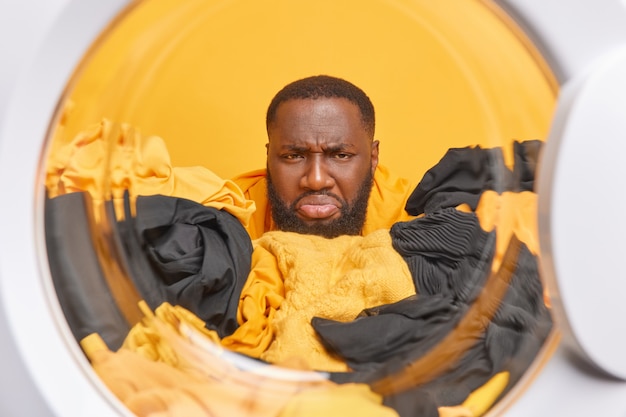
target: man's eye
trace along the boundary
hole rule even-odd
[[[348,153],[347,153],[339,152],[341,153],[337,153],[333,156],[337,159],[349,159],[352,155]]]
[[[303,157],[299,154],[286,154],[282,156],[284,157],[283,158],[287,160],[295,160]]]

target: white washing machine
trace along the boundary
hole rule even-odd
[[[563,338],[546,358],[531,382],[512,400],[495,408],[492,413],[516,416],[591,415],[626,416],[626,359],[622,348],[626,343],[626,303],[622,302],[626,287],[620,261],[626,252],[626,221],[623,214],[626,209],[626,165],[622,161],[626,146],[626,0],[502,0],[498,2],[527,33],[556,74],[561,91],[539,174],[539,219],[543,274],[554,295],[554,310]],[[2,195],[0,214],[0,415],[4,416],[115,416],[129,414],[94,375],[70,336],[60,308],[49,294],[54,292],[43,262],[42,197],[33,189],[41,170],[41,150],[60,96],[72,71],[98,34],[127,5],[125,0],[94,1],[50,0],[45,1],[1,0],[0,7],[0,188]]]

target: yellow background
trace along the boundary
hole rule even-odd
[[[66,105],[65,127],[56,140],[67,142],[87,126],[105,118],[134,125],[145,135],[160,135],[167,143],[174,166],[206,166],[225,179],[241,172],[265,166],[265,112],[271,98],[284,84],[305,76],[324,73],[345,78],[367,91],[377,111],[377,137],[381,143],[381,162],[399,174],[416,181],[451,148],[479,144],[486,147],[501,146],[509,152],[512,140],[543,139],[547,136],[558,87],[545,64],[515,26],[491,2],[476,0],[261,0],[146,0],[134,3],[107,30],[85,58],[68,85],[61,111]]]

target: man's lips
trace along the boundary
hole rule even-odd
[[[327,219],[335,215],[340,212],[341,205],[336,199],[327,195],[309,195],[302,198],[296,203],[296,210],[300,216],[310,219]]]

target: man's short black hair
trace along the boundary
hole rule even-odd
[[[343,98],[344,98],[355,104],[359,108],[363,125],[366,130],[373,139],[375,127],[375,114],[373,104],[363,90],[351,83],[343,79],[326,75],[317,75],[298,80],[291,83],[282,88],[275,96],[272,100],[268,108],[266,118],[266,127],[268,131],[275,118],[277,109],[281,103],[293,99]]]

